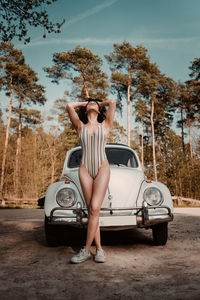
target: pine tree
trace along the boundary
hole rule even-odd
[[[121,120],[121,125],[123,129],[122,131],[121,129],[121,141],[122,143],[126,142],[124,140],[125,133],[123,115],[123,111],[124,103],[123,99],[126,98],[126,89],[127,91],[126,85],[124,82],[124,77],[122,73],[120,72],[116,73],[112,73],[111,78],[111,93],[116,95],[116,110],[119,111]]]
[[[118,83],[119,87],[118,90],[123,86],[126,90],[127,115],[127,143],[130,147],[130,101],[134,99],[137,93],[138,78],[138,74],[141,69],[145,69],[148,64],[149,59],[146,55],[147,51],[144,47],[140,46],[134,47],[128,42],[124,42],[121,44],[114,44],[114,48],[113,52],[108,55],[104,55],[110,65],[111,70],[113,75],[111,76],[115,78],[115,85],[117,84],[116,80],[118,75]]]
[[[13,119],[11,123],[11,125],[16,133],[17,133],[17,141],[15,157],[14,183],[14,192],[16,197],[22,197],[24,192],[23,189],[23,182],[21,176],[23,172],[25,167],[23,163],[22,154],[22,140],[24,132],[25,132],[29,129],[31,129],[34,133],[34,148],[35,146],[35,134],[36,128],[42,124],[42,119],[40,111],[33,109],[21,108],[23,107],[19,108],[13,108],[13,114],[14,114],[18,117],[18,121],[17,123],[17,119]],[[33,171],[33,177],[34,179],[36,174]],[[34,161],[35,159],[35,153],[34,155]]]
[[[6,132],[6,136],[3,156],[2,161],[1,186],[1,196],[3,191],[5,169],[6,157],[7,150],[11,118],[12,106],[12,100],[14,95],[19,101],[18,108],[14,108],[16,114],[16,111],[19,115],[18,120],[18,134],[16,152],[16,162],[15,177],[14,186],[16,187],[16,191],[18,191],[19,181],[19,177],[20,169],[19,164],[21,153],[21,141],[22,119],[22,114],[24,111],[22,105],[26,103],[26,104],[35,103],[43,104],[46,100],[44,96],[44,87],[37,83],[38,79],[36,73],[27,65],[25,63],[24,57],[22,52],[14,48],[12,44],[2,42],[0,45],[0,50],[1,58],[0,56],[1,66],[1,79],[2,89],[6,91],[6,95],[10,96],[9,114]]]
[[[177,99],[177,106],[180,113],[180,121],[179,119],[176,126],[181,127],[183,151],[185,152],[184,138],[185,132],[184,134],[184,129],[186,126],[188,130],[189,144],[190,154],[190,158],[193,159],[193,153],[191,137],[191,128],[194,126],[199,126],[200,116],[199,118],[200,102],[200,59],[195,59],[192,64],[189,68],[192,72],[190,74],[191,79],[186,81],[185,83],[179,83],[178,88],[179,93]]]
[[[118,122],[114,120],[113,125],[110,132],[108,140],[109,143],[117,143],[121,142],[121,139],[122,133],[124,130],[125,129],[121,126],[120,126]]]
[[[70,122],[68,114],[66,110],[66,105],[67,107],[68,100],[64,98],[60,99],[55,100],[53,107],[51,111],[51,112],[56,118],[56,122],[57,120],[59,124],[65,128],[66,125]]]
[[[54,103],[54,105],[52,111],[53,115],[56,116],[56,122],[57,122],[65,129],[61,133],[59,137],[59,143],[63,144],[60,148],[65,152],[70,149],[77,145],[79,142],[78,143],[77,133],[75,129],[71,123],[68,113],[66,110],[66,106],[68,102],[68,100],[64,98],[62,99],[57,99]]]
[[[29,66],[24,63],[23,65],[19,66],[18,71],[16,75],[18,84],[15,90],[16,96],[19,102],[18,109],[14,111],[18,113],[18,134],[16,152],[16,168],[15,185],[16,195],[20,194],[19,193],[20,169],[21,145],[21,132],[22,128],[23,112],[25,115],[26,123],[29,124],[37,123],[38,117],[35,115],[39,112],[33,110],[29,111],[23,108],[24,105],[30,105],[30,103],[43,105],[45,103],[46,99],[44,95],[44,87],[38,83],[38,78],[36,73]],[[39,120],[41,118],[39,114]]]
[[[185,143],[184,139],[185,135],[184,129],[185,127],[185,119],[184,104],[184,100],[186,92],[186,87],[184,83],[180,82],[178,82],[177,86],[176,105],[177,109],[180,114],[180,118],[177,122],[177,128],[180,128],[181,130],[182,147],[182,151],[185,152]]]
[[[76,98],[94,97],[104,99],[106,98],[108,85],[107,80],[107,75],[101,71],[102,61],[98,56],[93,54],[91,50],[78,46],[73,50],[69,50],[68,52],[54,53],[53,56],[53,61],[54,65],[51,67],[44,68],[48,75],[47,76],[51,78],[53,82],[58,84],[60,79],[66,78],[72,81],[73,85],[73,91],[72,95]]]
[[[4,148],[3,152],[2,163],[1,175],[0,190],[0,197],[2,197],[3,187],[4,183],[5,167],[8,144],[10,125],[11,120],[12,108],[13,93],[14,89],[16,86],[16,78],[15,74],[17,73],[18,69],[18,67],[24,63],[24,57],[21,50],[14,49],[13,44],[1,42],[0,45],[0,75],[1,89],[5,90],[6,95],[10,97],[9,110],[8,120],[6,130],[6,135]]]
[[[149,114],[149,112],[146,104],[140,97],[135,103],[134,107],[135,107],[136,122],[140,122],[141,126],[141,161],[143,167],[144,165],[144,121],[147,120],[148,120]]]
[[[46,32],[51,33],[60,33],[60,27],[64,24],[65,20],[60,23],[53,24],[50,20],[45,6],[50,5],[57,0],[22,0],[14,1],[0,0],[0,37],[2,41],[7,42],[13,40],[16,36],[19,41],[23,39],[25,44],[30,42],[30,36],[28,36],[29,27],[36,27],[41,26],[44,30],[43,38],[47,37],[46,36]]]
[[[170,78],[163,75],[155,64],[149,62],[147,71],[141,70],[140,75],[139,73],[140,78],[138,88],[138,90],[141,94],[146,100],[149,108],[151,112],[150,119],[151,127],[151,131],[152,149],[153,159],[154,177],[157,182],[156,154],[155,145],[155,112],[156,114],[155,107],[159,108],[163,107],[162,111],[165,112],[167,106],[171,108],[171,101],[175,98],[174,89],[175,85],[174,81]],[[161,100],[162,105],[158,105]]]
[[[186,123],[188,128],[189,138],[190,152],[191,160],[193,157],[192,151],[191,132],[191,127],[194,126],[199,126],[200,117],[199,113],[200,109],[200,58],[195,58],[192,64],[189,68],[192,72],[189,74],[191,78],[190,80],[186,81],[187,92],[186,115]]]

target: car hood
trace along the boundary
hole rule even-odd
[[[112,207],[128,207],[135,206],[140,187],[144,179],[144,173],[141,171],[136,169],[124,167],[119,167],[115,166],[117,167],[111,167],[111,175],[109,185],[109,190],[112,197],[111,199],[112,203]],[[108,192],[107,193],[103,202],[102,207],[109,207]]]
[[[111,166],[111,174],[108,189],[105,196],[104,200],[101,207],[110,207],[110,201],[108,200],[109,192],[112,197],[111,201],[112,203],[112,207],[126,207],[135,206],[140,187],[144,179],[144,174],[141,170],[130,168],[118,166]],[[80,183],[78,173],[78,169],[72,171],[66,176],[74,182],[83,198],[82,190]]]

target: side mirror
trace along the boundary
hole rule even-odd
[[[149,170],[149,169],[153,168],[153,165],[152,164],[148,164],[146,168]]]
[[[152,164],[148,164],[146,168],[149,169],[153,168],[153,165]],[[156,164],[156,167],[159,167],[159,164]]]

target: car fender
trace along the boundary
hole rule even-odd
[[[149,182],[147,181],[143,181],[141,185],[141,187],[138,195],[137,202],[137,206],[142,206],[142,203],[144,199],[143,196],[145,190],[150,187],[155,187],[159,189],[162,192],[163,196],[163,200],[162,205],[164,206],[168,206],[173,214],[173,203],[171,195],[169,190],[167,187],[167,186],[160,182],[153,181]]]
[[[50,216],[50,213],[52,209],[59,206],[56,200],[56,196],[59,190],[60,190],[63,188],[69,188],[74,190],[76,199],[76,202],[72,208],[75,207],[77,202],[80,202],[83,207],[84,205],[84,201],[78,189],[74,183],[70,181],[71,182],[67,183],[64,181],[59,181],[50,185],[47,190],[45,199],[44,208],[45,214],[47,217]]]

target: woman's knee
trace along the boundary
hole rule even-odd
[[[95,203],[90,203],[89,208],[89,215],[92,216],[99,216],[99,213],[100,209],[99,205],[93,204]]]

